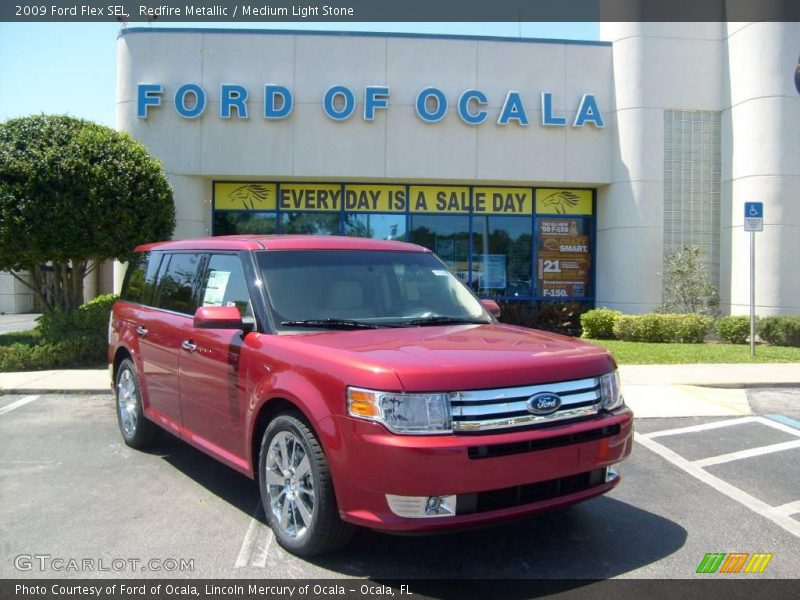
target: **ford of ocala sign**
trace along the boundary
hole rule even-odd
[[[488,97],[479,89],[468,89],[461,93],[456,106],[450,107],[445,93],[437,87],[426,87],[417,93],[415,103],[416,114],[423,122],[436,123],[445,118],[451,110],[467,125],[479,125],[489,120]],[[325,115],[333,121],[345,121],[354,115],[357,103],[363,104],[362,120],[373,121],[378,111],[389,109],[391,94],[389,86],[366,86],[358,98],[352,89],[343,85],[333,85],[322,95],[321,106]],[[179,86],[171,93],[162,84],[140,83],[137,87],[137,116],[147,120],[151,109],[161,106],[165,95],[169,94],[175,111],[182,119],[193,119],[203,116],[208,104],[208,93],[200,84],[186,83]],[[218,88],[219,118],[226,119],[234,118],[247,119],[251,116],[249,103],[250,91],[246,86],[235,84],[223,84]],[[292,92],[285,86],[267,83],[263,89],[263,113],[259,116],[269,120],[285,119],[291,115],[294,104]],[[496,116],[492,115],[497,124],[503,126],[513,123],[522,126],[529,126],[528,106],[519,92],[509,90]],[[604,127],[604,120],[594,94],[585,93],[578,104],[572,127],[582,127],[589,124],[599,128]],[[540,99],[542,126],[564,127],[568,124],[566,116],[556,114],[553,93],[543,92]]]

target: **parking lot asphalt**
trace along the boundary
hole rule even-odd
[[[158,449],[145,454],[126,447],[119,436],[111,395],[0,395],[0,578],[95,577],[399,578],[684,578],[721,576],[695,573],[706,552],[772,553],[772,559],[760,577],[799,578],[800,568],[800,389],[747,390],[752,416],[636,419],[637,440],[632,457],[622,465],[623,482],[608,495],[562,511],[508,524],[434,537],[397,537],[364,530],[340,553],[307,561],[283,552],[264,523],[255,483],[166,434]],[[70,559],[92,561],[92,569],[62,570]]]

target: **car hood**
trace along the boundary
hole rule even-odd
[[[291,336],[293,343],[312,346],[315,354],[323,360],[337,359],[337,363],[369,370],[394,371],[406,391],[448,391],[528,385],[598,376],[611,371],[617,366],[606,350],[573,338],[535,330],[495,323],[496,324],[432,326],[367,330],[324,332]]]

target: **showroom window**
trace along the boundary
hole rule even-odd
[[[344,215],[344,235],[356,237],[363,237],[386,240],[406,241],[406,216],[402,214],[387,214],[358,213]]]
[[[512,186],[422,185],[359,183],[277,182],[214,182],[212,234],[297,234],[340,235],[412,242],[433,250],[454,273],[480,296],[503,300],[574,301],[592,304],[594,290],[595,190]]]
[[[323,235],[337,235],[340,233],[339,229],[340,215],[335,213],[293,212],[281,214],[280,229],[280,234],[300,234]]]
[[[530,297],[532,293],[532,223],[530,217],[478,216],[473,219],[471,287],[481,296],[490,297]]]
[[[470,256],[469,231],[469,215],[440,215],[416,214],[411,216],[411,225],[409,241],[428,248],[435,252],[460,279],[466,283],[469,279],[469,260]]]

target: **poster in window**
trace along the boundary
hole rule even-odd
[[[483,290],[496,289],[504,290],[507,286],[506,267],[506,255],[502,254],[489,254],[485,255],[474,255],[472,261],[472,279],[469,283]]]
[[[226,290],[230,276],[230,272],[222,271],[212,271],[209,275],[203,300],[202,306],[222,306]]]
[[[538,220],[537,269],[537,285],[538,295],[547,299],[561,300],[586,297],[589,291],[591,260],[588,224],[580,218],[547,218]]]

